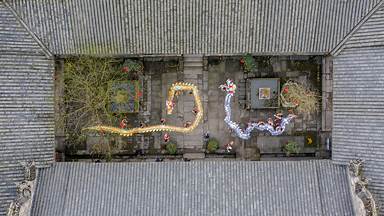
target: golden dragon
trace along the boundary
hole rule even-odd
[[[101,125],[85,128],[82,130],[89,130],[103,132],[107,132],[121,135],[122,136],[133,136],[136,134],[142,133],[159,132],[163,131],[183,133],[189,133],[197,127],[201,120],[203,116],[203,109],[201,101],[199,94],[198,89],[194,84],[188,83],[177,82],[178,83],[173,83],[168,92],[168,98],[166,102],[166,110],[168,115],[172,114],[174,106],[173,100],[175,95],[179,95],[182,91],[187,91],[191,92],[194,98],[195,102],[196,116],[194,120],[191,124],[186,127],[181,127],[165,125],[166,124],[148,126],[146,127],[141,127],[126,129],[115,127]]]

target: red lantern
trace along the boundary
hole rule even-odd
[[[242,66],[245,62],[243,58],[240,59],[240,64],[242,64]]]

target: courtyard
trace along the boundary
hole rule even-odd
[[[321,104],[322,80],[322,58],[315,56],[192,56],[182,57],[160,57],[136,58],[131,61],[139,62],[143,70],[125,79],[135,80],[136,86],[131,94],[136,95],[134,101],[115,93],[110,97],[132,101],[131,104],[123,102],[118,106],[113,104],[112,119],[108,124],[115,127],[121,127],[124,119],[124,128],[136,128],[161,124],[163,120],[168,125],[182,127],[195,119],[195,100],[190,93],[185,91],[176,97],[172,115],[168,115],[166,103],[169,89],[173,83],[180,82],[191,83],[195,85],[199,91],[203,109],[203,118],[199,125],[190,133],[163,132],[143,133],[125,137],[106,133],[90,133],[84,132],[69,134],[72,125],[65,125],[56,129],[59,152],[69,160],[123,160],[142,159],[157,160],[181,158],[187,159],[200,158],[234,158],[250,160],[272,160],[276,158],[298,159],[304,157],[328,157],[327,146],[327,133],[322,133],[322,112],[324,108]],[[277,113],[285,115],[293,113],[297,116],[285,129],[284,134],[277,136],[272,136],[266,131],[253,131],[250,139],[246,140],[239,139],[228,127],[224,121],[225,116],[224,105],[225,93],[218,87],[230,79],[238,86],[231,105],[232,111],[232,120],[245,128],[249,122],[255,122],[266,121]],[[288,107],[284,107],[280,98],[281,89],[287,81],[299,83],[317,93],[319,111],[310,113],[300,112]],[[65,81],[60,78],[68,66],[64,60],[58,63],[57,80]],[[65,93],[65,87],[58,85],[56,92],[57,97]],[[287,154],[286,148],[287,144],[293,144],[293,152]],[[266,89],[268,94],[263,98],[258,98],[261,94],[260,89]],[[59,100],[57,104],[58,109],[63,109],[62,104]],[[117,81],[118,85],[121,91],[121,81]],[[121,112],[117,109],[129,109]],[[120,60],[119,62],[127,62],[127,60]]]

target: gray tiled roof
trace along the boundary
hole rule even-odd
[[[28,160],[35,160],[40,167],[44,166],[48,163],[53,162],[54,149],[53,84],[53,61],[48,59],[45,52],[16,18],[12,12],[0,1],[0,215],[4,215],[7,207],[16,194],[16,183],[23,179],[23,174],[20,162]]]
[[[371,47],[347,49],[343,50],[340,54],[334,61],[334,114],[333,123],[333,160],[338,162],[345,163],[352,159],[360,158],[366,160],[364,168],[367,177],[372,179],[371,186],[375,195],[380,197],[382,203],[384,203],[384,104],[384,94],[383,89],[384,81],[384,47]]]
[[[339,163],[346,164],[349,160],[359,158],[365,160],[364,169],[365,176],[371,179],[369,187],[382,206],[384,202],[384,92],[383,90],[384,82],[384,5],[363,25],[351,36],[350,40],[346,42],[343,49],[334,60],[334,95],[333,156],[333,160]]]
[[[32,216],[54,216],[143,215],[254,215],[292,215],[296,216],[305,215],[353,215],[351,200],[345,166],[334,165],[331,161],[324,161],[278,162],[210,161],[179,162],[115,163],[94,164],[90,163],[55,163],[53,167],[40,170],[32,210]]]
[[[380,6],[376,12],[361,26],[345,44],[345,48],[361,47],[374,46],[383,46],[384,44],[384,6]]]
[[[192,1],[178,0],[128,0],[124,1],[112,0],[108,1],[104,0],[6,0],[16,10],[19,15],[47,46],[55,54],[143,54],[236,54],[240,53],[269,54],[322,54],[330,52],[364,17],[380,0],[230,0],[196,0]]]

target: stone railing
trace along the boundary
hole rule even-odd
[[[363,160],[351,160],[349,166],[349,177],[351,186],[353,202],[356,215],[359,216],[378,216],[378,208],[374,199],[371,193],[367,188],[368,182],[367,178],[363,177],[362,172],[362,166]]]
[[[22,164],[24,168],[24,179],[22,182],[17,185],[17,196],[15,200],[11,202],[7,212],[7,216],[26,216],[30,215],[30,211],[32,203],[32,194],[34,190],[36,179],[37,170],[34,162],[30,161],[31,162],[22,163]]]

